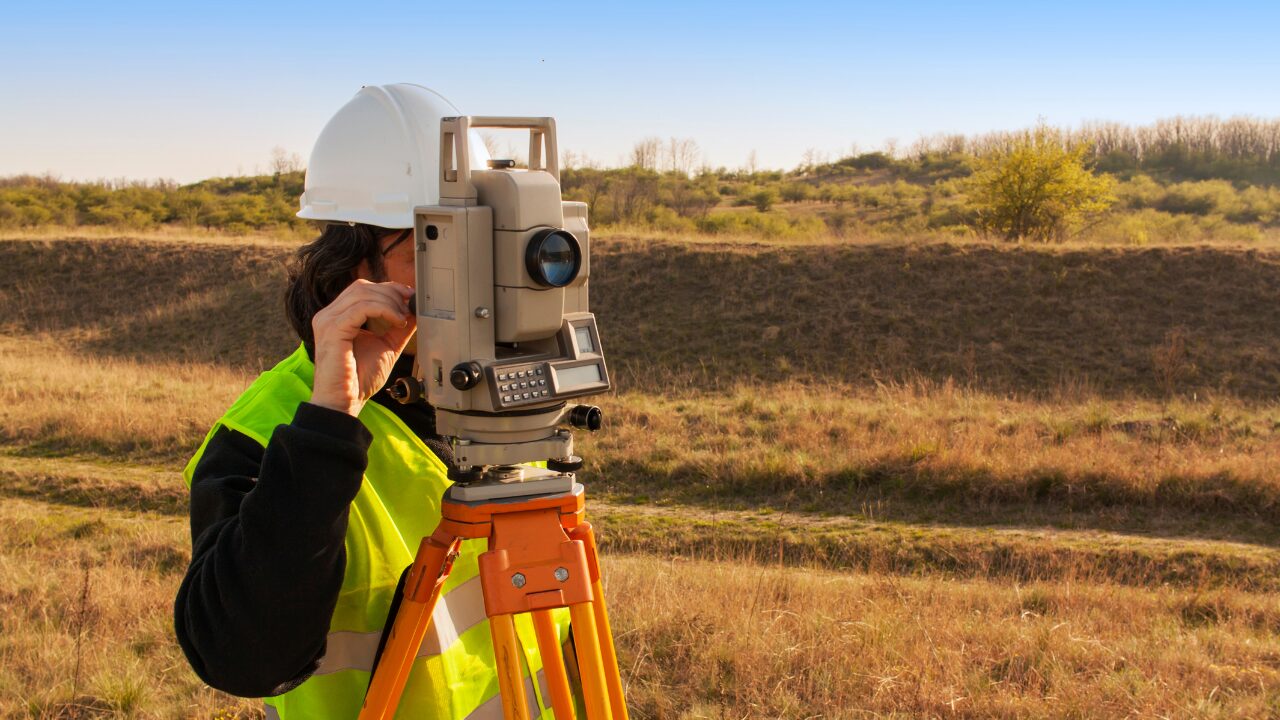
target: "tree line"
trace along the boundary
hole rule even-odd
[[[1076,129],[1041,127],[1026,131],[926,138],[903,150],[892,144],[879,151],[853,153],[830,162],[813,150],[790,171],[759,169],[751,159],[741,168],[707,168],[693,139],[650,137],[636,143],[625,167],[599,167],[568,151],[563,158],[562,185],[566,198],[588,202],[595,225],[638,225],[667,231],[784,236],[904,234],[935,232],[1058,239],[1084,231],[1113,233],[1136,242],[1168,238],[1192,239],[1225,233],[1247,239],[1280,224],[1280,119],[1177,117],[1138,127],[1096,122]],[[165,182],[65,182],[53,177],[19,176],[0,179],[0,228],[94,225],[144,229],[160,226],[196,227],[236,232],[307,229],[294,215],[304,176],[299,159],[275,152],[268,175],[212,179],[188,185]],[[1039,208],[994,209],[998,186],[1021,187],[1020,175],[1004,172],[1016,167],[1036,178],[1044,197]],[[1031,230],[1031,218],[1054,218],[1051,230]],[[1079,214],[1062,203],[1063,193],[1077,196]],[[1109,207],[1104,223],[1094,222]]]

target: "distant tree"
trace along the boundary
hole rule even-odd
[[[648,137],[638,142],[633,146],[631,162],[632,167],[644,170],[656,171],[658,167],[659,156],[663,141],[656,137]]]
[[[271,157],[271,166],[272,174],[277,177],[281,175],[299,171],[303,169],[303,162],[300,156],[296,153],[289,153],[282,147],[276,146],[272,148]]]
[[[663,170],[676,172],[686,176],[690,175],[699,158],[700,152],[697,142],[691,139],[679,139],[672,136],[664,149],[664,155]]]
[[[1084,142],[1064,140],[1058,132],[1042,126],[1014,139],[1004,147],[978,159],[976,169],[969,182],[969,195],[980,231],[1014,240],[1029,239],[1041,241],[1059,240],[1090,216],[1105,210],[1115,202],[1114,182],[1110,176],[1093,174],[1083,163],[1091,148]]]
[[[753,193],[750,198],[751,202],[759,212],[768,212],[778,200],[778,194],[773,188],[764,188]]]

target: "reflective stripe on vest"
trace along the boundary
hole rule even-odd
[[[455,643],[462,634],[486,621],[480,577],[473,577],[443,596],[437,604],[432,617],[432,632],[428,632],[417,655],[421,658],[440,654]],[[371,670],[382,634],[380,630],[364,633],[341,631],[330,633],[327,639],[326,651],[315,674],[326,674],[347,669]]]
[[[504,717],[500,695],[496,695],[485,702],[468,715],[466,720],[500,720]],[[525,691],[530,719],[539,717],[540,709],[533,697],[534,688],[532,682],[526,677],[525,682]],[[537,674],[539,689],[543,697],[549,697],[549,689],[544,672],[540,670]],[[275,707],[269,704],[265,706],[265,720],[282,720]]]
[[[356,718],[369,682],[372,663],[401,572],[411,563],[421,537],[431,533],[440,517],[439,500],[449,483],[443,463],[389,410],[369,401],[358,417],[373,435],[363,484],[350,506],[345,544],[347,559],[344,577],[330,625],[325,653],[315,674],[295,689],[266,701],[281,720],[304,718]],[[491,640],[478,580],[476,560],[485,547],[482,539],[464,542],[411,673],[397,718],[485,718],[496,700],[497,716],[502,715]],[[220,426],[246,434],[265,446],[276,426],[291,422],[298,405],[310,398],[314,366],[301,346],[295,353],[258,378],[215,425],[183,473],[188,485],[208,441]],[[525,616],[516,616],[516,630],[523,650],[531,717],[550,714],[532,622]],[[568,636],[568,611],[554,614],[562,645]]]

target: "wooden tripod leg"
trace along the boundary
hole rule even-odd
[[[423,539],[406,581],[402,599],[384,650],[371,680],[359,718],[363,720],[389,720],[394,716],[414,661],[428,627],[443,584],[451,571],[461,540],[442,529],[437,529],[432,536]]]
[[[521,653],[512,614],[491,616],[489,620],[496,662],[503,713],[506,720],[529,720],[527,700],[525,692],[521,660]]]
[[[590,602],[570,605],[571,625],[575,630],[575,643],[581,675],[588,720],[612,720],[610,705],[601,655],[599,634],[592,605]]]
[[[553,709],[557,720],[573,720],[574,714],[572,696],[554,620],[549,610],[536,610],[531,613],[537,639],[539,651],[549,688]]]
[[[613,720],[628,720],[629,716],[625,701],[619,666],[600,573],[598,553],[593,530],[590,523],[582,522],[569,532],[571,539],[583,541],[586,551],[594,598],[592,605],[594,617],[596,622],[604,673]]]

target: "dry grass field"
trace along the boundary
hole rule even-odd
[[[603,528],[617,633],[636,717],[1204,717],[1280,717],[1280,255],[1238,247],[1008,249],[976,243],[806,245],[682,242],[617,235],[597,242],[592,293],[620,390],[602,399],[608,429],[582,442],[589,464],[590,511]],[[277,305],[285,242],[168,237],[0,239],[0,717],[252,717],[258,706],[201,687],[171,639],[170,604],[190,551],[179,467],[217,416],[259,369],[292,348]]]

